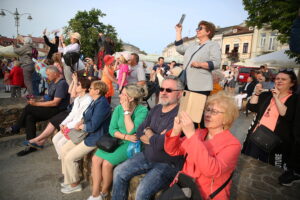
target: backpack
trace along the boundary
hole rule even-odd
[[[36,48],[32,48],[32,52],[31,57],[35,59],[39,58],[38,57],[38,52]]]
[[[79,70],[77,69],[78,70],[73,69],[74,64],[77,63],[78,63],[80,57],[80,53],[76,52],[67,52],[67,53],[63,55],[64,60],[66,65],[70,67],[71,67],[71,71],[73,72]],[[78,69],[78,66],[77,67]]]

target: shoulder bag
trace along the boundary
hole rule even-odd
[[[282,142],[279,136],[275,134],[275,133],[265,126],[260,124],[252,134],[251,132],[250,139],[251,141],[261,149],[266,152],[269,153],[273,150]]]
[[[83,141],[88,134],[88,133],[82,130],[71,129],[69,133],[68,134],[68,135],[70,139],[74,144],[78,144]]]
[[[193,57],[201,48],[205,46],[205,44],[201,46],[191,55],[190,59],[187,64],[185,69],[183,69],[181,73],[178,75],[178,79],[182,82],[185,87],[186,87],[187,83],[187,77],[186,70],[190,63]]]
[[[107,135],[104,135],[98,140],[96,144],[98,148],[106,152],[111,153],[115,151],[120,145],[121,144],[121,140],[117,138],[113,137],[109,134],[105,134]]]
[[[195,179],[183,173],[178,173],[178,182],[173,185],[165,191],[162,194],[159,198],[159,200],[200,200],[204,199],[202,198]],[[209,199],[213,199],[218,193],[224,189],[231,179],[233,175],[233,171],[231,175],[226,181],[226,182],[211,194],[209,195]]]
[[[276,134],[271,130],[265,126],[259,123],[262,117],[264,114],[264,110],[262,109],[260,111],[261,114],[259,119],[257,128],[251,133],[249,138],[251,142],[252,142],[265,152],[269,153],[282,142],[279,136]],[[263,103],[263,104],[262,108],[266,107],[268,107],[267,106],[272,98],[272,95],[270,95]]]

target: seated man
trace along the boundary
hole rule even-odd
[[[140,125],[137,131],[137,136],[144,144],[144,148],[143,152],[136,154],[133,158],[129,159],[116,167],[114,171],[112,195],[112,200],[123,199],[127,199],[128,188],[130,180],[135,176],[147,173],[140,183],[136,191],[136,199],[141,200],[151,199],[156,193],[170,184],[177,173],[182,167],[183,161],[183,157],[179,156],[173,157],[168,155],[164,150],[164,141],[165,139],[164,134],[173,127],[174,119],[177,115],[179,107],[179,100],[182,94],[183,86],[179,80],[173,76],[169,76],[162,82],[162,86],[160,89],[160,103],[153,108],[151,110],[145,121]]]
[[[49,119],[60,112],[66,109],[69,103],[68,85],[65,80],[60,78],[60,73],[55,66],[50,66],[46,68],[47,79],[52,82],[49,84],[48,93],[49,94],[45,95],[42,101],[37,101],[34,99],[28,99],[28,104],[24,109],[21,114],[15,125],[14,125],[6,131],[16,132],[14,133],[19,132],[20,128],[24,127],[26,134],[26,140],[32,139],[36,137],[36,122],[48,120]],[[27,146],[25,149],[17,153],[18,156],[23,156],[35,151],[37,149]]]
[[[247,80],[247,82],[241,89],[240,94],[235,95],[235,100],[237,104],[239,109],[243,108],[242,107],[242,100],[245,98],[251,97],[252,94],[257,83],[257,81],[250,76],[249,76]]]

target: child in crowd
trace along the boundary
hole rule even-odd
[[[64,78],[63,67],[62,59],[61,57],[61,53],[54,53],[52,57],[53,62],[54,61],[53,65],[56,67],[57,67],[57,68],[61,74],[61,78]]]
[[[119,91],[121,91],[123,87],[127,85],[127,77],[129,72],[129,68],[127,62],[129,58],[130,55],[121,55],[119,59],[118,67],[119,69],[118,75],[118,79]]]
[[[23,69],[21,68],[20,63],[19,61],[14,61],[14,66],[10,72],[8,78],[9,79],[11,83],[11,97],[14,98],[20,98],[21,96],[21,89],[24,85]]]
[[[11,70],[7,67],[8,68],[4,69],[4,78],[3,82],[4,80],[5,89],[5,93],[9,93],[11,92],[10,81],[9,77],[10,71]]]

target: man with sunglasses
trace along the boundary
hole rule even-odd
[[[112,195],[112,200],[127,199],[127,192],[131,178],[141,174],[146,174],[138,186],[135,199],[142,200],[150,199],[159,191],[169,186],[169,185],[177,173],[181,168],[183,163],[183,156],[177,156],[173,157],[168,155],[164,150],[164,142],[165,138],[164,134],[173,127],[174,119],[177,115],[179,107],[179,100],[182,94],[183,86],[181,82],[174,76],[169,76],[163,80],[160,90],[160,103],[151,109],[145,121],[141,124],[137,130],[136,135],[144,144],[144,148],[143,152],[136,154],[133,158],[129,159],[116,167],[114,173]]]
[[[209,95],[213,88],[213,84],[211,71],[220,66],[221,58],[221,51],[218,43],[211,41],[215,33],[215,25],[209,22],[205,21],[201,21],[198,26],[196,30],[197,35],[195,36],[199,39],[199,43],[195,43],[190,45],[183,45],[182,34],[182,25],[179,24],[175,26],[176,32],[176,39],[175,43],[176,49],[178,53],[184,55],[184,59],[183,64],[186,74],[187,84],[185,89],[206,95]]]

